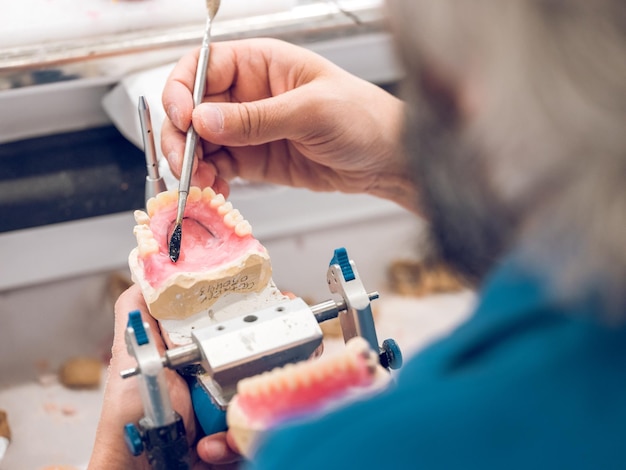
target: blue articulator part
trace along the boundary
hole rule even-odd
[[[208,435],[227,430],[226,417],[226,413],[215,405],[211,398],[196,378],[192,377],[189,382],[192,403],[196,417],[205,435]]]
[[[336,264],[339,265],[346,283],[355,279],[354,272],[350,264],[350,260],[346,249],[342,247],[335,249],[333,258],[331,260],[330,265]]]

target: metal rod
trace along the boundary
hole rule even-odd
[[[194,155],[197,144],[197,133],[191,124],[187,133],[179,185],[179,200],[177,216],[177,224],[182,220],[186,199],[189,191],[194,160]],[[195,107],[202,103],[206,84],[206,77],[210,53],[210,43],[212,19],[208,17],[206,22],[205,31],[199,57],[194,84],[193,93],[193,102]]]
[[[138,102],[138,111],[139,115],[146,161],[147,172],[145,188],[145,201],[153,197],[167,189],[164,181],[159,173],[157,155],[155,145],[152,125],[149,106],[145,97],[140,95]]]
[[[136,368],[125,369],[121,371],[120,372],[120,377],[124,379],[126,379],[140,374],[141,372],[139,368],[135,367]]]
[[[140,124],[142,133],[142,137],[146,159],[147,173],[151,179],[158,179],[159,176],[154,138],[149,106],[145,97],[146,96],[140,96],[138,100],[138,112],[140,120]]]
[[[346,311],[347,311],[347,306],[344,300],[339,301],[329,300],[309,307],[319,323],[335,318]],[[379,298],[379,294],[376,290],[372,292],[368,293],[369,300],[372,301]]]
[[[165,353],[163,360],[164,366],[173,369],[200,362],[202,359],[202,353],[196,343],[190,344],[167,350]]]
[[[192,173],[198,136],[193,124],[190,124],[187,132],[182,165],[179,183],[177,213],[174,229],[169,242],[169,253],[170,259],[176,263],[180,255],[182,236],[182,223],[191,182]],[[207,76],[210,54],[211,32],[214,17],[219,7],[219,1],[207,2],[208,13],[194,81],[193,94],[193,103],[195,108],[202,103],[206,86]]]

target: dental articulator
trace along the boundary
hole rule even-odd
[[[326,274],[326,280],[334,299],[310,306],[302,299],[289,297],[280,292],[272,282],[269,256],[264,248],[251,234],[251,226],[232,205],[210,189],[190,188],[191,165],[197,138],[191,126],[188,136],[182,175],[178,192],[167,191],[158,171],[148,104],[142,96],[138,105],[148,172],[146,180],[146,211],[135,211],[137,245],[128,258],[134,282],[140,285],[151,315],[157,319],[168,349],[160,354],[148,322],[143,321],[139,311],[130,312],[125,338],[129,353],[136,359],[137,367],[121,372],[123,378],[137,377],[145,415],[142,419],[125,427],[126,444],[133,455],[145,453],[153,469],[191,469],[189,449],[182,417],[173,409],[165,376],[165,368],[178,371],[189,384],[195,415],[206,435],[230,429],[242,453],[249,458],[264,430],[289,417],[328,410],[328,406],[315,408],[303,403],[303,398],[322,390],[337,402],[342,396],[341,388],[351,388],[350,396],[378,391],[387,385],[390,375],[387,370],[401,367],[402,354],[395,341],[389,338],[379,345],[370,303],[380,295],[365,289],[354,262],[343,247],[335,250]],[[320,358],[323,336],[319,323],[338,317],[347,351],[337,359]],[[202,51],[196,82],[204,83],[208,58],[208,41],[206,55]],[[207,37],[219,3],[208,0]]]

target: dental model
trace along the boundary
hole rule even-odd
[[[229,202],[209,188],[202,190],[194,186],[189,192],[186,205],[180,256],[175,264],[169,257],[169,239],[177,214],[177,191],[164,191],[148,201],[146,211],[135,211],[137,247],[129,254],[129,264],[133,279],[140,287],[152,316],[158,320],[168,348],[192,343],[192,330],[206,327],[219,328],[223,322],[280,304],[289,299],[277,289],[272,280],[269,256],[265,248],[252,235],[251,226]],[[262,374],[232,382],[218,382],[204,373],[202,382],[214,401],[224,404],[228,426],[242,454],[251,457],[258,442],[266,431],[290,419],[328,412],[343,404],[382,391],[390,383],[390,375],[380,364],[378,354],[371,349],[368,341],[360,336],[350,340],[341,354],[287,365]]]
[[[200,189],[193,186],[189,191],[183,224],[184,228],[180,256],[176,264],[171,261],[169,255],[169,235],[176,220],[177,202],[177,190],[164,191],[148,201],[146,211],[135,211],[136,224],[134,231],[138,246],[129,254],[129,264],[133,281],[140,286],[151,314],[167,333],[166,341],[172,346],[188,344],[191,340],[191,330],[223,321],[244,313],[268,307],[287,298],[276,287],[271,278],[271,263],[266,249],[253,237],[250,224],[221,194],[217,194],[210,188]]]
[[[314,413],[318,415],[332,410],[343,404],[372,395],[385,389],[390,382],[390,375],[379,363],[378,357],[370,348],[366,340],[360,337],[355,337],[348,342],[344,351],[339,355],[287,365],[259,375],[241,380],[237,387],[237,393],[230,402],[227,413],[227,421],[229,429],[242,455],[250,458],[254,452],[255,447],[264,433],[282,422]]]

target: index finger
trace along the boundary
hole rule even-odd
[[[272,56],[271,48],[262,46],[271,40],[238,40],[220,42],[211,44],[206,82],[204,102],[209,95],[212,101],[231,101],[230,89],[237,81],[240,75],[245,76],[248,83],[256,79],[260,84],[261,92],[255,91],[254,96],[248,96],[247,99],[260,99],[271,95],[267,85],[267,69],[268,59],[266,55]],[[168,116],[177,128],[185,132],[189,127],[194,106],[193,99],[193,91],[200,50],[199,47],[180,59],[168,77],[162,93],[162,104]]]
[[[191,114],[194,108],[192,92],[195,78],[195,73],[198,61],[199,53],[199,48],[181,58],[170,73],[166,81],[162,95],[162,101],[163,107],[169,118],[178,129],[185,132],[191,123]]]
[[[200,50],[199,48],[181,58],[170,73],[166,81],[162,95],[162,101],[163,107],[173,124],[182,131],[186,132],[191,122],[191,115],[194,107],[193,94],[194,85]],[[235,79],[236,71],[235,54],[232,47],[227,47],[228,43],[219,43],[211,45],[207,75],[205,78],[206,82],[205,95],[217,95],[222,99],[226,99],[225,95]]]

